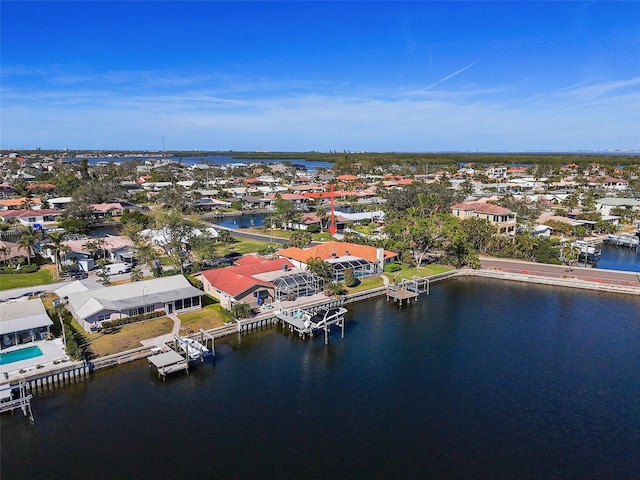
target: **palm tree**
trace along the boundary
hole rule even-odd
[[[62,244],[64,234],[60,232],[53,232],[48,234],[48,238],[49,242],[45,246],[55,249],[55,259],[56,271],[58,278],[60,274],[60,269],[61,257],[60,252],[68,249],[69,248]]]
[[[571,266],[573,262],[578,260],[580,253],[580,248],[574,245],[570,244],[565,244],[561,250],[562,257],[564,261],[568,264],[569,268],[569,274],[571,274]]]
[[[131,270],[130,277],[131,281],[134,282],[142,281],[144,279],[144,275],[142,271],[139,267],[137,267]]]
[[[307,265],[306,270],[311,273],[320,277],[328,281],[332,278],[333,274],[333,270],[332,265],[318,257],[317,257],[307,259]]]
[[[3,259],[3,263],[7,262],[6,261],[6,258],[10,252],[10,248],[4,244],[0,242],[0,255],[1,255]]]
[[[28,264],[30,265],[31,256],[35,255],[35,248],[37,244],[38,240],[38,236],[35,230],[31,226],[27,226],[29,227],[24,228],[20,236],[17,241],[19,248],[24,250],[27,252],[27,256]]]

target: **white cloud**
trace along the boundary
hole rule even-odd
[[[514,86],[488,87],[473,85],[451,89],[437,89],[447,78],[433,84],[429,91],[421,90],[362,89],[345,94],[345,85],[287,83],[283,85],[273,81],[236,78],[237,83],[214,82],[209,87],[206,82],[216,76],[203,75],[187,82],[143,71],[144,82],[135,84],[131,91],[105,88],[53,88],[45,86],[27,92],[10,86],[2,88],[2,147],[85,148],[142,149],[160,147],[164,135],[167,149],[256,150],[325,150],[334,149],[402,151],[449,150],[549,150],[638,148],[637,126],[640,122],[640,78],[599,84],[576,85],[560,91],[518,98]],[[119,73],[117,78],[130,78],[131,74]],[[141,88],[154,82],[154,88]],[[166,91],[159,85],[172,85]]]

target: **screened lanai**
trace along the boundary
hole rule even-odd
[[[364,259],[355,257],[342,257],[329,260],[333,270],[333,281],[340,282],[344,280],[344,271],[350,268],[353,270],[355,278],[363,278],[378,273],[378,266],[375,262],[374,264]]]
[[[276,278],[271,282],[275,284],[275,301],[280,301],[295,300],[299,297],[312,295],[323,291],[324,287],[324,279],[308,272],[300,272]]]

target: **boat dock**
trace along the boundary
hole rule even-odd
[[[295,331],[303,338],[308,335],[312,337],[317,330],[323,330],[325,334],[325,344],[328,344],[329,332],[332,325],[336,325],[341,327],[341,337],[344,338],[345,315],[348,311],[340,305],[330,305],[328,306],[322,306],[305,309],[297,308],[282,309],[275,312],[275,316],[283,322],[283,324],[288,325],[291,331]]]
[[[604,238],[604,243],[611,244],[617,246],[622,246],[632,248],[638,248],[640,244],[640,238],[634,234],[628,233],[621,233],[619,234],[611,234]]]
[[[189,373],[188,368],[189,370],[188,360],[174,350],[170,350],[167,352],[158,354],[147,357],[149,362],[150,367],[155,366],[159,377],[165,380],[168,374],[184,370]]]
[[[396,284],[388,285],[386,289],[386,295],[387,301],[392,298],[396,303],[397,301],[401,307],[405,300],[410,304],[412,299],[416,301],[421,293],[429,293],[430,282],[427,277],[415,277],[411,280],[403,280]]]
[[[34,419],[30,402],[32,398],[32,394],[27,394],[25,384],[21,382],[19,385],[9,385],[7,384],[0,386],[0,413],[8,412],[12,412],[17,409],[21,409],[24,415],[29,418],[32,423],[34,423]],[[16,398],[15,394],[16,389],[18,393]]]
[[[571,243],[572,246],[579,249],[578,257],[577,261],[587,264],[587,263],[596,264],[601,258],[601,248],[597,247],[603,242],[599,239],[588,239],[586,240],[577,240]]]

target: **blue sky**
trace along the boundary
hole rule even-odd
[[[1,1],[1,133],[0,148],[149,149],[166,150],[373,151],[496,151],[640,149],[640,2],[165,2],[55,2]]]

